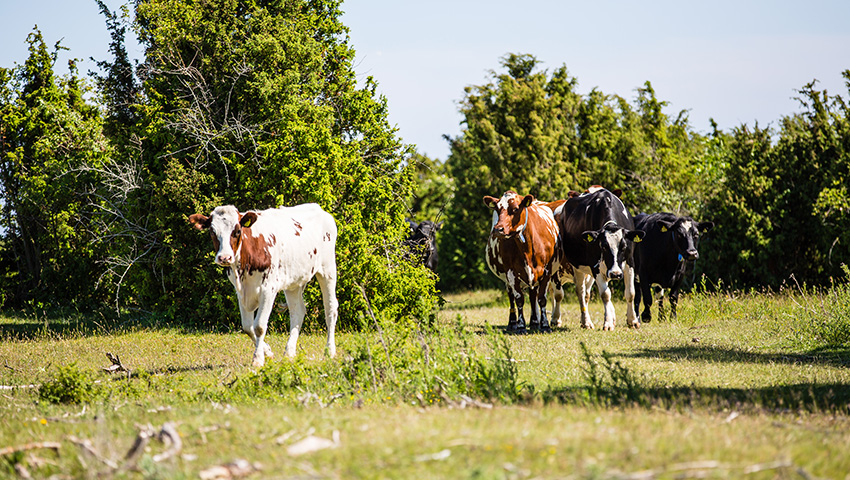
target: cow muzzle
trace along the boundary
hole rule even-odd
[[[619,280],[623,278],[623,274],[622,270],[612,270],[607,273],[608,278],[612,280]]]
[[[697,250],[688,250],[686,253],[688,260],[696,260],[700,257]]]
[[[215,259],[215,263],[223,267],[228,267],[232,266],[234,261],[233,255],[228,254],[222,255],[217,255]]]

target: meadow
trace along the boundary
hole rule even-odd
[[[850,304],[846,286],[821,292],[799,289],[777,293],[703,293],[682,296],[677,320],[654,320],[638,330],[623,329],[624,303],[616,303],[619,327],[613,332],[581,330],[575,300],[565,306],[564,325],[548,335],[506,336],[507,300],[502,292],[484,291],[447,295],[433,327],[421,328],[404,343],[394,339],[408,334],[378,321],[375,333],[340,332],[337,360],[323,358],[324,335],[314,318],[301,338],[297,360],[280,359],[286,339],[284,318],[276,318],[269,342],[278,357],[260,371],[251,370],[251,342],[233,326],[225,332],[198,331],[151,320],[121,323],[96,314],[68,312],[8,311],[0,316],[0,396],[0,477],[17,478],[560,478],[589,479],[712,478],[849,478],[850,466],[850,352],[847,346]],[[595,298],[590,309],[595,319],[601,317],[601,304]],[[117,355],[121,368],[109,361],[107,352]]]

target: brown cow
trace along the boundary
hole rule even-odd
[[[488,195],[483,198],[485,205],[494,211],[490,235],[486,250],[486,262],[491,271],[505,283],[510,303],[508,333],[526,333],[526,326],[523,313],[524,297],[523,290],[528,290],[532,309],[530,329],[545,332],[552,331],[546,316],[546,293],[548,284],[554,272],[559,270],[560,251],[558,229],[551,209],[544,203],[535,201],[532,195],[521,197],[514,191],[508,191],[499,199]]]

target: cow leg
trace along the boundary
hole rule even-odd
[[[242,327],[243,332],[249,337],[256,348],[257,342],[257,338],[254,330],[255,310],[248,310],[243,304],[243,303],[240,297],[239,304]]]
[[[669,295],[669,301],[671,312],[671,321],[675,321],[677,317],[677,306],[679,294],[678,288],[671,288]]]
[[[549,284],[548,291],[553,300],[553,306],[551,318],[551,325],[558,327],[562,326],[561,313],[561,308],[560,310],[561,303],[564,297],[564,291],[559,277],[555,277]]]
[[[523,312],[524,300],[523,289],[517,285],[513,285],[510,289],[509,294],[513,295],[513,302],[516,306],[516,314],[515,327],[512,331],[509,325],[509,333],[524,334],[527,332],[526,327],[526,323]]]
[[[586,293],[586,278],[590,276],[584,271],[575,270],[574,275],[574,281],[579,302],[581,317],[581,328],[592,329],[594,328],[593,322],[591,320],[588,308],[588,296]]]
[[[297,343],[299,335],[306,313],[306,308],[303,297],[303,287],[285,291],[286,300],[289,306],[290,320],[290,333],[286,348],[286,355],[291,358],[295,357]]]
[[[604,306],[604,321],[602,331],[609,331],[614,330],[616,316],[614,307],[611,299],[612,295],[607,278],[604,274],[600,273],[596,275],[596,283],[599,290],[600,296]]]
[[[641,314],[641,321],[647,323],[651,322],[651,305],[653,296],[652,293],[652,288],[649,282],[641,282],[636,290],[635,308],[640,309],[640,303],[639,299],[642,299],[643,306],[643,310]]]
[[[335,326],[337,321],[338,311],[338,301],[335,294],[336,280],[335,275],[317,275],[317,279],[319,283],[322,292],[327,330],[328,330],[326,349],[327,355],[332,358],[335,356]]]
[[[640,328],[640,322],[637,317],[636,313],[634,300],[636,295],[635,290],[635,269],[627,263],[624,266],[625,297],[627,325],[631,328]]]
[[[539,331],[542,333],[550,333],[552,330],[546,315],[546,305],[547,303],[546,294],[548,287],[548,280],[544,283],[541,283],[538,288],[536,300],[539,310]]]
[[[252,327],[255,339],[255,351],[253,357],[253,366],[259,368],[264,365],[266,354],[272,351],[264,339],[267,332],[268,321],[274,305],[276,293],[262,292],[259,299],[259,305],[254,318]]]
[[[539,330],[540,326],[540,311],[539,306],[537,302],[537,293],[540,288],[539,284],[538,287],[529,287],[529,298],[531,311],[531,315],[529,323],[529,329],[534,331]]]
[[[657,302],[659,321],[663,321],[667,318],[664,312],[663,302],[664,298],[664,289],[657,285],[654,289]]]

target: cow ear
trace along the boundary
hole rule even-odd
[[[526,208],[530,206],[534,201],[535,200],[533,195],[529,194],[522,199],[522,200],[520,204],[520,208]]]
[[[611,191],[616,197],[621,198],[622,193],[622,189],[621,189],[618,188]]]
[[[483,199],[484,204],[489,208],[495,210],[497,207],[498,201],[499,200],[491,196],[484,196]]]
[[[188,222],[193,225],[195,229],[201,230],[209,228],[210,224],[210,218],[202,214],[194,214],[188,217]]]
[[[598,233],[599,232],[594,231],[586,231],[582,233],[582,237],[586,243],[592,243],[597,239]]]
[[[249,228],[257,221],[258,217],[255,212],[247,212],[240,218],[240,225],[245,228]]]
[[[580,192],[572,190],[571,189],[568,193],[568,198],[572,198],[580,196],[581,194]]]
[[[445,222],[441,221],[440,222],[436,224],[436,229],[439,230],[440,230],[443,225],[443,223]]]
[[[705,232],[713,228],[715,224],[713,223],[715,222],[702,222],[698,224],[697,228],[699,232]]]
[[[626,232],[625,237],[630,240],[636,243],[642,242],[645,236],[645,232],[641,230],[632,230]]]
[[[671,228],[672,228],[674,222],[671,222],[663,220],[659,220],[659,224],[661,225],[661,232],[666,232]]]

